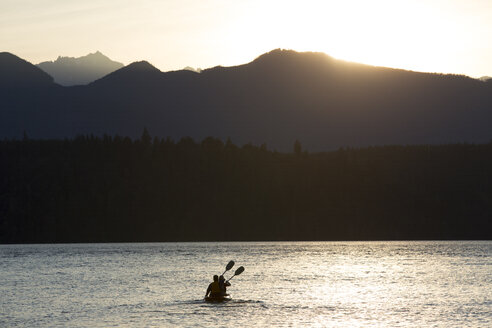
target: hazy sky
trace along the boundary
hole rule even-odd
[[[259,55],[275,48],[284,48],[302,51],[321,51],[338,58],[370,64],[423,71],[465,74],[475,77],[486,75],[492,76],[492,0],[354,0],[326,1],[213,0],[0,0],[0,51],[11,52],[33,63],[55,59],[58,55],[78,57],[98,50],[110,57],[125,64],[138,60],[147,60],[163,71],[180,69],[186,66],[206,68],[218,65],[228,66],[249,62]]]

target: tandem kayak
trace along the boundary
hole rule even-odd
[[[214,303],[218,303],[230,301],[232,299],[230,295],[226,294],[227,295],[215,296],[211,296],[205,297],[205,301],[207,302]]]

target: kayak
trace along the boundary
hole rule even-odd
[[[230,295],[226,294],[226,295],[215,296],[211,296],[205,297],[205,301],[207,302],[214,303],[220,303],[229,301],[232,299]]]

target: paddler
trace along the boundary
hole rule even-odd
[[[231,284],[227,281],[225,281],[225,279],[223,275],[222,274],[219,278],[219,285],[221,292],[222,296],[227,295],[226,292],[226,287],[231,286]]]
[[[213,282],[209,284],[208,288],[207,289],[205,297],[208,297],[210,293],[210,297],[219,297],[223,295],[221,289],[219,282],[219,278],[218,275],[214,275],[213,278]]]

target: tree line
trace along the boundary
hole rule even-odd
[[[290,154],[270,150],[264,145],[236,145],[210,136],[199,142],[188,137],[175,141],[169,138],[152,138],[146,130],[139,140],[116,136],[80,136],[72,139],[42,140],[0,140],[0,243],[170,241],[291,240],[399,240],[422,239],[492,239],[492,144],[471,144],[392,146],[357,148],[341,148],[336,151],[313,153],[303,152],[301,143],[296,141]]]

